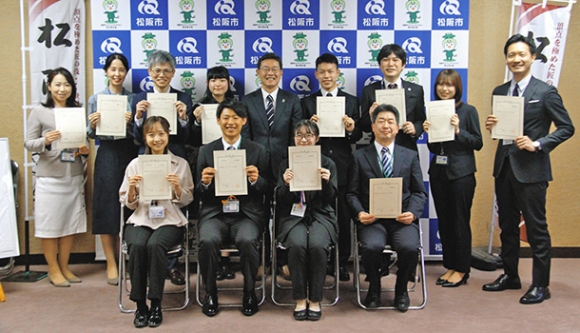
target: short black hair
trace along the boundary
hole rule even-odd
[[[226,79],[228,82],[228,86],[226,91],[224,95],[225,99],[234,99],[234,94],[230,88],[230,76],[229,72],[227,68],[223,66],[216,66],[208,69],[206,79],[208,82],[212,79]],[[204,95],[200,101],[203,104],[209,104],[214,103],[214,99],[212,93],[209,88],[209,84],[207,84],[205,89]]]
[[[129,70],[129,66],[127,58],[122,54],[118,53],[115,53],[111,54],[106,58],[105,63],[103,68],[106,72],[114,60],[120,60],[125,68],[126,72],[127,71]]]
[[[216,118],[218,119],[220,118],[222,113],[225,108],[228,108],[234,111],[236,115],[242,118],[247,118],[248,116],[247,107],[242,103],[241,102],[229,99],[226,99],[220,103],[216,111]]]
[[[302,119],[295,125],[294,130],[294,134],[297,134],[298,132],[301,128],[305,128],[307,133],[309,133],[314,134],[317,138],[319,135],[319,128],[316,123],[308,119]]]
[[[333,54],[328,53],[324,53],[317,58],[315,64],[317,69],[320,64],[323,63],[328,63],[335,64],[337,67],[338,69],[338,61],[337,57]]]
[[[396,120],[398,124],[399,122],[399,112],[396,107],[390,104],[379,104],[372,113],[371,115],[371,119],[372,123],[376,123],[375,122],[378,117],[379,113],[384,112],[390,112],[394,114]]]
[[[532,37],[530,36],[526,37],[520,34],[515,34],[508,39],[504,47],[504,56],[507,56],[507,54],[509,46],[513,44],[518,42],[522,42],[528,45],[529,46],[529,50],[532,55],[536,55],[536,46],[534,41]]]
[[[382,59],[387,57],[392,54],[394,54],[397,58],[401,59],[402,63],[406,65],[406,53],[404,49],[400,46],[396,44],[387,44],[382,47],[378,55],[377,60],[380,66],[380,64]]]
[[[261,63],[266,60],[270,60],[271,59],[277,61],[279,64],[280,69],[282,69],[282,61],[280,57],[274,53],[272,52],[264,54],[262,57],[260,57],[257,64],[257,68],[260,69]]]

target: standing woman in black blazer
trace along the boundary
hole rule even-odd
[[[277,194],[279,221],[279,232],[277,238],[288,250],[288,261],[292,282],[292,295],[297,304],[293,315],[296,320],[319,320],[321,316],[321,309],[320,305],[327,268],[327,260],[330,244],[336,244],[338,240],[338,227],[335,214],[335,199],[338,189],[336,165],[330,158],[321,155],[321,166],[319,170],[322,181],[322,189],[317,191],[290,192],[289,184],[294,175],[293,171],[288,168],[288,159],[282,163],[279,170],[285,170],[279,177]],[[319,139],[319,130],[317,124],[309,120],[302,120],[297,123],[294,132],[295,146],[314,146]],[[307,206],[302,217],[292,213],[293,207],[299,205]]]
[[[456,112],[449,121],[455,130],[455,140],[446,142],[431,143],[427,146],[434,155],[430,163],[429,173],[431,190],[438,218],[439,232],[443,250],[443,264],[447,271],[437,279],[436,284],[445,287],[456,287],[465,283],[469,277],[471,253],[471,241],[470,214],[476,183],[474,174],[476,170],[474,151],[481,149],[483,144],[480,129],[479,118],[476,108],[461,101],[463,88],[460,76],[455,70],[445,69],[440,72],[436,78],[434,88],[436,100],[443,100],[454,99]],[[431,123],[427,119],[422,125],[427,134]]]

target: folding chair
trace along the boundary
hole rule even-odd
[[[426,276],[423,243],[423,232],[419,223],[419,237],[420,241],[418,254],[419,258],[416,273],[414,277],[414,281],[408,289],[409,293],[414,293],[418,284],[421,288],[421,302],[417,305],[413,305],[413,298],[411,298],[412,305],[409,306],[409,309],[416,310],[423,309],[425,306],[427,301]],[[353,274],[353,284],[356,291],[358,305],[364,309],[368,309],[362,301],[362,292],[368,292],[368,289],[361,287],[361,281],[359,246],[357,227],[355,223],[352,223],[353,239],[354,237],[353,248],[354,257]],[[382,254],[390,256],[392,260],[388,267],[389,271],[396,263],[397,259],[397,255],[396,251],[392,249],[390,245],[386,245]],[[393,306],[382,306],[374,309],[385,310],[392,310],[397,309]],[[394,293],[395,289],[393,288],[383,288],[382,291]]]

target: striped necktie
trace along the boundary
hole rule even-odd
[[[271,128],[273,124],[274,110],[273,97],[270,95],[268,95],[267,98],[267,102],[266,113],[268,121],[269,127]]]
[[[381,158],[382,170],[385,177],[386,178],[390,178],[392,174],[391,160],[389,156],[389,151],[388,147],[383,147],[381,151]]]

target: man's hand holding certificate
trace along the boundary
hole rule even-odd
[[[217,150],[213,151],[215,171],[215,175],[214,179],[215,183],[215,196],[246,195],[248,194],[248,190],[247,186],[248,182],[248,178],[246,168],[246,152],[243,148],[236,150]]]
[[[345,116],[345,106],[346,101],[344,96],[332,97],[319,97],[316,98],[317,106],[316,110],[318,117],[317,125],[318,125],[320,133],[320,137],[344,137],[345,129],[343,119],[344,114]]]
[[[400,176],[395,178],[380,178],[370,179],[370,184],[369,213],[376,218],[392,218],[396,219],[401,214],[402,198],[402,179]]]

